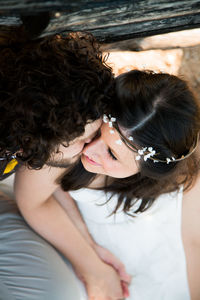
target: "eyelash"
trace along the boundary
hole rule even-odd
[[[108,153],[110,157],[114,160],[118,160],[117,159],[112,152],[110,148],[108,148]]]

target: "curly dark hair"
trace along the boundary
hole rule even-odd
[[[171,157],[179,158],[190,153],[195,141],[199,138],[200,126],[200,107],[199,103],[184,80],[172,75],[162,73],[158,74],[148,71],[133,70],[117,77],[115,81],[115,101],[110,113],[117,119],[117,123],[121,128],[126,129],[127,134],[133,137],[134,144],[138,150],[144,147],[153,147],[157,154],[156,158],[162,160]],[[122,205],[124,212],[128,213],[132,213],[132,207],[138,200],[142,200],[135,213],[142,212],[149,208],[159,195],[177,190],[183,183],[185,188],[191,187],[194,183],[200,167],[199,158],[195,152],[183,160],[179,161],[171,161],[170,163],[156,162],[150,159],[138,161],[139,172],[127,178],[113,178],[112,182],[102,187],[105,191],[118,196],[118,204],[114,212]],[[86,172],[80,162],[78,165],[62,178],[60,182],[63,189],[68,190],[78,189],[88,185],[95,178],[96,174]]]
[[[28,166],[36,169],[42,167],[59,144],[63,142],[67,143],[77,137],[83,134],[85,125],[89,122],[98,119],[103,113],[110,99],[107,92],[108,87],[113,83],[113,75],[110,67],[106,65],[105,60],[99,48],[99,44],[91,34],[78,32],[76,33],[71,33],[66,36],[56,35],[30,40],[20,28],[13,30],[0,32],[0,157],[11,154],[22,149],[22,153],[17,155],[19,161],[26,162]]]

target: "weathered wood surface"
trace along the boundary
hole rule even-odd
[[[194,0],[131,0],[85,0],[69,1],[61,0],[49,1],[11,0],[0,0],[0,24],[15,25],[22,23],[21,15],[29,20],[29,16],[39,16],[40,22],[37,21],[38,24],[43,22],[43,18],[40,14],[46,12],[49,17],[49,23],[41,35],[47,35],[53,33],[63,33],[71,31],[84,30],[91,32],[100,40],[106,42],[113,42],[137,37],[141,37],[191,28],[200,27],[200,0]]]

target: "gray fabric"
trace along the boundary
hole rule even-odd
[[[69,263],[63,259],[55,249],[30,229],[18,212],[15,203],[7,200],[0,195],[0,300],[86,300],[87,298],[84,289],[75,275]]]

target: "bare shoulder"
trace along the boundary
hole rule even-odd
[[[36,170],[30,169],[24,166],[23,166],[17,170],[16,175],[18,177],[23,178],[23,180],[30,180],[32,179],[38,181],[36,180],[49,181],[53,181],[64,173],[66,170],[62,168],[50,167],[46,165],[44,167],[38,170]]]
[[[183,206],[186,206],[189,211],[192,211],[193,209],[198,213],[200,213],[200,174],[199,174],[194,184],[190,189],[185,191],[183,194]]]
[[[65,169],[45,166],[39,170],[32,170],[27,168],[23,166],[16,173],[14,187],[17,203],[25,201],[27,204],[27,199],[29,199],[29,203],[43,202],[53,193],[58,186],[58,183],[56,183],[56,179],[62,175],[65,171]]]
[[[200,175],[199,175],[196,180],[196,181],[192,187],[192,188],[187,191],[184,192],[183,197],[182,209],[183,223],[183,227],[185,223],[187,227],[187,231],[190,233],[190,237],[197,241],[200,246]]]
[[[190,251],[197,251],[198,254],[196,258],[199,262],[199,267],[200,265],[200,176],[198,176],[196,181],[192,188],[184,193],[183,195],[182,210],[182,232],[183,240],[187,246]],[[195,256],[193,253],[193,257]]]
[[[35,187],[35,186],[39,187],[40,185],[45,186],[50,184],[53,185],[57,185],[56,180],[59,177],[65,172],[65,169],[53,167],[44,166],[42,169],[37,170],[33,170],[28,168],[24,166],[23,166],[18,170],[17,170],[15,178],[15,185],[19,184],[25,186],[27,185]]]
[[[200,175],[196,181],[194,185],[191,189],[183,193],[182,214],[182,236],[185,253],[186,258],[187,268],[188,281],[190,289],[191,299],[194,300],[200,299],[200,290],[199,286],[200,280],[199,281],[200,267]]]

